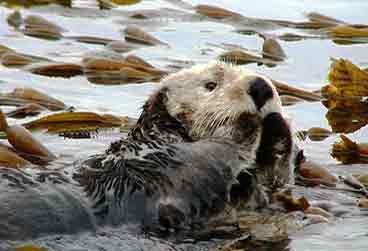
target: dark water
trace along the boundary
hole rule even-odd
[[[223,51],[211,45],[225,43],[236,44],[257,52],[261,52],[263,40],[257,35],[243,35],[234,30],[248,28],[270,34],[278,35],[288,32],[311,35],[310,31],[283,28],[270,29],[260,25],[233,25],[205,20],[200,21],[175,15],[146,21],[135,21],[143,28],[170,45],[169,49],[165,47],[147,47],[132,52],[159,67],[165,67],[174,60],[182,60],[197,63],[203,63],[213,59]],[[91,111],[138,117],[139,108],[150,93],[156,88],[157,84],[153,83],[104,86],[91,84],[83,76],[69,79],[41,77],[18,69],[11,69],[0,66],[0,91],[8,91],[17,86],[27,86],[46,92],[81,111]],[[316,90],[327,83],[327,74],[331,63],[330,58],[346,58],[359,65],[368,66],[368,44],[339,45],[328,39],[306,39],[294,42],[279,41],[289,59],[274,68],[252,64],[247,67],[278,80],[310,90]],[[312,199],[336,200],[347,213],[340,217],[333,218],[329,223],[310,226],[290,236],[290,241],[287,248],[300,251],[317,250],[368,250],[368,216],[356,207],[354,195],[333,191],[303,191]],[[368,24],[368,2],[364,0],[330,0],[318,1],[296,0],[261,0],[257,1],[239,0],[227,1],[223,0],[205,1],[198,0],[188,2],[192,4],[212,4],[233,10],[249,17],[282,19],[296,21],[305,21],[304,12],[316,11],[348,22]],[[126,11],[147,9],[170,8],[180,9],[182,5],[175,5],[179,1],[145,0],[135,5],[121,6],[117,9],[109,11],[102,11],[91,8],[85,9],[70,9],[55,5],[21,9],[22,15],[37,14],[57,23],[68,30],[67,35],[83,35],[103,37],[117,40],[122,38],[122,31],[127,24]],[[162,241],[129,235],[125,228],[120,229],[102,229],[98,233],[73,236],[51,236],[26,243],[35,243],[53,250],[174,250],[186,247],[187,251],[206,249],[216,244],[210,243],[174,247]],[[86,44],[64,39],[52,41],[25,36],[8,26],[5,19],[13,10],[8,7],[0,5],[0,43],[21,52],[65,62],[79,62],[83,55],[106,49],[101,45]],[[60,157],[52,166],[58,167],[72,163],[94,153],[103,151],[111,141],[122,135],[112,131],[108,131],[91,139],[72,140],[37,132],[36,136]],[[304,141],[299,143],[308,158],[324,165],[337,174],[353,172],[367,173],[368,165],[341,166],[330,155],[331,145],[339,136],[335,135],[321,142]],[[330,128],[325,117],[326,109],[319,103],[303,103],[285,108],[295,129],[307,129],[311,127],[319,127]],[[368,131],[366,127],[348,136],[360,142],[368,142]],[[0,243],[0,248],[6,249],[20,243]],[[21,123],[31,119],[9,120],[10,123]],[[4,107],[5,112],[12,107]],[[94,7],[88,4],[80,6]]]

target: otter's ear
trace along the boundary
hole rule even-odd
[[[167,100],[167,95],[168,89],[165,87],[162,88],[152,95],[150,97],[146,102],[143,107],[143,112],[150,113],[148,114],[153,114],[163,112],[167,112],[166,104]]]
[[[278,159],[283,158],[286,160],[290,157],[292,149],[292,136],[289,124],[285,120],[280,113],[269,113],[264,119],[262,123],[262,135],[261,139],[260,146],[257,153],[257,162],[262,166],[273,166]]]

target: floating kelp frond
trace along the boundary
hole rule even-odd
[[[291,193],[289,193],[284,191],[280,191],[272,194],[272,199],[273,203],[281,203],[284,208],[289,212],[294,211],[303,211],[307,209],[310,205],[306,198],[305,197],[301,197],[297,199],[294,198]]]
[[[23,19],[21,14],[19,10],[15,10],[15,11],[7,16],[6,20],[9,25],[15,28],[17,28],[23,23]]]
[[[335,108],[329,109],[326,115],[326,117],[334,133],[351,133],[356,131],[360,129],[368,124],[368,118],[367,116],[368,112],[368,108],[367,104],[360,104],[363,110],[352,109],[347,106],[347,108],[341,108],[342,104],[339,101],[339,107]],[[323,103],[326,104],[325,100]],[[357,107],[357,105],[354,106]]]
[[[50,63],[43,63],[31,64],[24,68],[26,70],[34,74],[36,74],[51,77],[59,77],[68,78],[80,75],[83,75],[83,69],[81,65],[72,63],[52,62],[48,62]]]
[[[368,123],[368,103],[366,99],[368,96],[368,72],[358,67],[348,60],[343,59],[333,60],[333,61],[329,75],[329,85],[322,87],[322,96],[327,99],[322,102],[329,110],[326,115],[330,125],[334,132],[340,132],[347,133],[356,131]]]
[[[317,93],[306,90],[296,87],[293,86],[289,84],[284,83],[280,81],[272,79],[272,83],[276,86],[279,95],[289,95],[291,96],[300,98],[304,100],[312,102],[321,101],[322,97],[318,94]]]
[[[357,27],[352,25],[337,25],[339,26],[332,27],[328,30],[328,34],[330,37],[339,38],[355,38],[359,37],[360,38],[368,37],[368,26]]]
[[[123,53],[127,52],[140,48],[140,46],[134,43],[131,43],[123,41],[113,41],[106,44],[106,47],[111,50],[119,53]]]
[[[298,97],[295,97],[291,95],[280,95],[280,98],[283,106],[289,106],[294,105],[301,102],[305,101],[305,100]]]
[[[239,50],[233,50],[226,52],[223,53],[218,57],[220,61],[228,62],[239,65],[245,64],[257,62],[255,63],[263,63],[263,57],[251,51],[247,50],[243,50],[237,49]]]
[[[19,152],[27,155],[38,156],[42,158],[50,160],[54,160],[56,157],[24,127],[20,125],[16,125],[8,126],[5,115],[0,109],[0,130],[4,131],[6,134],[8,142]]]
[[[19,67],[31,64],[32,63],[43,61],[51,61],[45,58],[35,57],[31,55],[24,54],[15,52],[16,51],[10,51],[2,54],[0,59],[2,64],[5,66],[10,67]]]
[[[47,133],[54,133],[61,134],[69,132],[77,132],[88,131],[92,132],[99,129],[108,128],[116,128],[124,126],[129,124],[129,117],[119,117],[107,114],[101,115],[91,112],[62,112],[60,113],[52,114],[30,122],[24,124],[25,127],[31,130],[47,129]]]
[[[3,105],[21,106],[30,103],[35,103],[45,107],[51,110],[62,110],[66,108],[66,105],[62,102],[37,90],[31,88],[25,87],[16,87],[12,92],[8,93],[0,94],[0,104]]]
[[[83,59],[84,72],[89,81],[96,84],[112,84],[135,83],[139,83],[151,81],[159,81],[163,76],[167,75],[167,72],[158,69],[153,66],[142,59],[136,56],[130,55],[126,59],[116,60],[111,60],[113,59],[95,57]]]
[[[55,4],[59,4],[65,6],[70,6],[70,4],[71,0],[7,0],[1,2],[5,2],[6,5],[10,7],[17,7],[21,6],[26,7],[30,7],[38,5]]]
[[[207,5],[198,5],[194,7],[194,8],[197,13],[211,18],[220,19],[234,17],[242,17],[242,15],[238,13],[219,7],[215,6]]]
[[[328,77],[331,85],[335,86],[338,90],[337,89],[338,93],[332,93],[333,96],[337,94],[348,96],[357,96],[359,97],[364,96],[368,96],[368,72],[360,68],[348,60],[344,59],[334,59]],[[329,93],[327,89],[324,95],[328,96]]]
[[[368,163],[368,144],[359,144],[353,141],[346,136],[344,135],[340,135],[341,139],[341,141],[337,142],[334,143],[332,149],[331,155],[336,159],[340,161],[344,164]]]
[[[307,132],[309,139],[313,141],[322,141],[333,134],[334,133],[329,130],[324,128],[317,127],[313,127],[309,129],[308,128]]]
[[[139,3],[142,0],[109,0],[113,3],[120,5],[130,5]]]
[[[28,116],[34,116],[40,114],[41,112],[46,110],[46,108],[45,107],[35,103],[31,103],[24,105],[13,110],[7,113],[6,112],[7,117],[16,118],[24,118]]]
[[[299,175],[298,180],[305,185],[312,186],[314,186],[323,184],[323,185],[332,187],[336,186],[336,185],[338,181],[337,177],[324,167],[319,165],[316,163],[308,161],[307,161],[300,163],[300,166],[297,171]]]
[[[52,39],[59,39],[62,37],[62,33],[66,31],[66,30],[58,25],[51,22],[40,16],[33,15],[27,16],[24,21],[24,29],[23,31],[25,35],[33,36],[41,38]]]
[[[125,40],[129,42],[144,44],[153,46],[158,45],[164,45],[168,46],[168,44],[163,42],[149,34],[139,27],[135,25],[129,25],[125,28],[124,32],[125,34]]]
[[[73,40],[84,43],[94,44],[98,44],[107,45],[107,44],[112,42],[116,42],[116,40],[101,37],[85,36],[65,36],[64,38]]]
[[[317,12],[309,12],[311,13],[306,13],[306,15],[305,15],[309,20],[313,22],[317,22],[329,24],[334,25],[345,24],[345,22],[341,20],[336,19],[332,17],[321,14]]]
[[[0,144],[0,167],[17,168],[21,168],[32,165],[29,161],[19,156],[15,151],[8,147],[2,144]]]
[[[4,53],[9,52],[14,52],[16,51],[6,46],[0,44],[0,55],[1,57]]]
[[[286,59],[286,54],[279,43],[275,39],[271,38],[265,38],[262,49],[262,54],[264,58],[266,58],[277,61],[282,61]]]

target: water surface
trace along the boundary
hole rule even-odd
[[[239,27],[224,23],[172,16],[159,18],[149,21],[135,21],[143,28],[161,40],[168,43],[170,47],[146,47],[132,52],[159,67],[166,67],[173,60],[186,60],[195,63],[205,63],[217,57],[222,51],[210,44],[229,43],[239,45],[257,52],[261,51],[263,40],[256,34],[246,35],[235,32]],[[17,86],[28,86],[47,93],[80,111],[90,111],[137,117],[144,101],[150,93],[157,88],[157,83],[133,84],[106,86],[91,84],[84,76],[74,77],[70,79],[42,77],[17,69],[11,69],[0,66],[0,91],[8,91]],[[287,60],[276,67],[259,66],[252,64],[245,66],[270,77],[309,90],[317,90],[327,83],[327,75],[331,63],[330,58],[346,58],[359,65],[368,66],[367,44],[339,45],[328,39],[306,39],[294,42],[279,41],[288,56]],[[174,8],[193,14],[191,11],[182,9],[175,1],[153,0],[144,0],[137,4],[119,7],[113,10],[71,9],[56,5],[20,9],[22,15],[38,14],[69,30],[65,35],[76,35],[95,36],[119,40],[128,21],[126,11],[164,8]],[[368,23],[368,2],[364,0],[332,0],[318,1],[296,0],[260,0],[256,1],[240,0],[227,1],[223,0],[193,0],[186,2],[192,4],[212,4],[236,11],[248,17],[282,19],[294,21],[303,21],[305,12],[315,11],[352,23]],[[351,208],[351,212],[332,220],[327,224],[314,225],[290,236],[289,249],[298,251],[319,250],[333,251],[344,250],[366,250],[368,246],[368,217],[353,205],[346,203],[346,208]],[[77,62],[88,53],[105,50],[104,46],[81,43],[65,39],[53,41],[26,36],[7,25],[6,18],[13,10],[0,4],[0,43],[21,52],[66,62]],[[127,234],[124,229],[102,229],[100,233],[61,237],[57,235],[34,241],[54,250],[176,250],[165,242]],[[103,151],[111,141],[120,137],[121,133],[107,132],[90,139],[72,140],[42,133],[34,134],[61,158],[52,165],[62,165],[75,162],[91,154]],[[326,166],[337,174],[347,172],[367,172],[368,165],[342,166],[330,156],[331,145],[339,136],[335,135],[321,142],[302,141],[299,147],[304,148],[307,157]],[[302,103],[285,109],[291,119],[295,129],[307,129],[315,126],[329,128],[328,122],[325,118],[326,109],[319,103]],[[323,196],[330,200],[355,201],[354,195],[328,191],[322,191]],[[286,29],[266,29],[254,25],[252,29],[275,35],[290,32],[309,35],[309,31]],[[368,131],[366,127],[348,136],[360,142],[368,142]],[[210,243],[177,247],[192,250],[206,249],[212,246]],[[9,123],[22,123],[34,118],[27,118],[20,120],[10,120]],[[2,244],[4,249],[15,244],[10,242]],[[3,107],[6,112],[13,107]]]

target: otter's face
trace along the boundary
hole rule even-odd
[[[203,66],[196,66],[190,69],[183,70],[175,74],[170,75],[162,81],[163,86],[166,90],[167,100],[166,106],[169,114],[184,124],[193,138],[200,138],[208,136],[232,136],[228,134],[234,133],[234,127],[240,119],[248,118],[251,116],[258,116],[261,120],[269,114],[274,112],[281,113],[281,103],[276,90],[269,79],[247,70],[238,66],[233,66],[226,64],[217,62]]]

